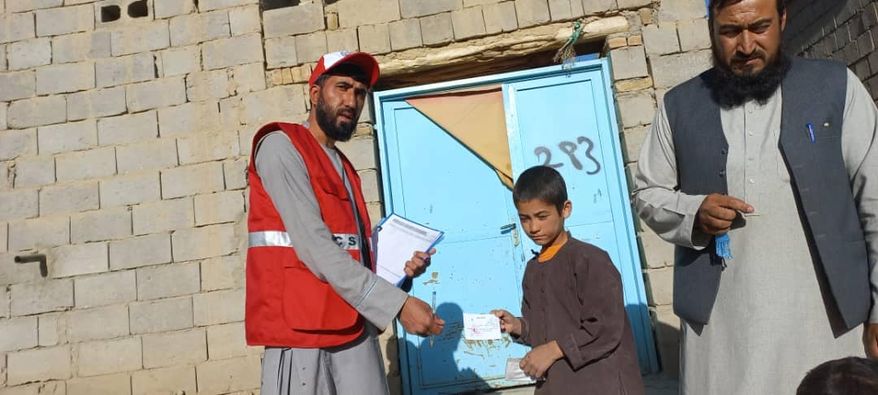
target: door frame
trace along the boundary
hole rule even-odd
[[[602,77],[602,86],[606,102],[613,107],[607,109],[613,142],[617,153],[614,164],[620,176],[625,178],[620,180],[621,196],[630,197],[629,184],[622,161],[623,153],[617,116],[617,105],[613,91],[608,58],[599,58],[594,60],[578,61],[571,66],[561,65],[538,68],[464,79],[375,92],[372,96],[375,122],[374,127],[377,135],[382,202],[382,213],[393,212],[394,205],[390,184],[388,160],[382,106],[383,102],[417,96],[439,93],[444,91],[471,88],[494,84],[501,84],[536,79],[543,77],[560,75],[574,71],[599,71]],[[637,267],[632,268],[638,275],[634,284],[636,289],[632,291],[637,297],[637,302],[648,308],[643,275],[641,271],[642,263],[630,203],[622,204],[625,233],[635,236],[620,244],[620,249],[627,248],[633,262]],[[646,350],[646,366],[641,365],[641,369],[649,373],[659,372],[654,339],[654,331],[648,313],[638,315],[639,321],[630,323],[642,329],[641,347]],[[411,382],[409,368],[408,354],[405,350],[407,334],[397,320],[395,328],[397,335],[397,354],[404,393],[411,393]],[[507,130],[511,151],[518,143],[518,138],[510,134],[508,124]]]

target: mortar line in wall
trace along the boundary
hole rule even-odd
[[[75,280],[71,279],[72,285],[72,289],[73,305],[71,309],[75,308],[76,303]],[[38,320],[38,331],[39,329],[39,318]],[[108,268],[109,266],[109,256],[108,258]],[[108,253],[108,246],[107,248],[107,255]],[[38,343],[39,341],[39,335],[38,337]],[[57,327],[56,330],[57,332]],[[65,331],[66,333],[66,328]],[[130,328],[129,331],[130,333]]]
[[[175,263],[174,249],[173,246],[172,238],[174,230],[172,230],[168,232],[168,237],[169,247],[171,255],[171,261],[168,263],[171,264]],[[193,315],[194,313],[194,305],[193,307]],[[194,212],[193,215],[194,217]]]
[[[4,288],[5,294],[6,292],[7,299],[5,304],[6,304],[7,311],[10,317],[12,317],[11,304],[11,285],[5,285]],[[6,353],[4,353],[4,358],[6,358]],[[8,367],[8,363],[6,366]]]
[[[138,270],[135,269],[137,268],[131,268],[129,269],[125,269],[128,270],[133,271],[133,272],[135,276],[135,301],[139,301],[140,299],[138,283],[139,283],[139,274]],[[129,311],[129,320],[130,318],[130,309]]]
[[[179,141],[180,137],[175,137],[173,139],[175,146],[174,150],[175,148],[176,163],[174,167],[176,168],[185,165],[181,163],[181,158],[179,146]],[[163,199],[163,194],[162,197]]]
[[[193,316],[193,328],[195,327],[194,312],[194,295],[189,297],[190,302],[190,306]],[[195,388],[197,394],[199,390],[199,385],[197,377],[198,377],[197,373],[197,369],[196,368],[195,383],[196,387]],[[205,328],[205,349],[207,350],[210,348],[207,346],[207,342],[206,335],[207,331]],[[209,360],[209,351],[206,351],[207,357],[208,362]],[[200,271],[200,266],[201,264],[199,262],[199,269]]]
[[[262,67],[262,73],[265,86],[268,86],[268,83],[266,75],[267,66],[267,60],[265,40],[266,36],[265,31],[265,27],[263,19],[263,12],[262,1],[259,1],[258,10],[260,26],[261,30],[260,29],[261,38],[263,45],[261,46],[263,58]]]
[[[164,200],[162,199],[163,195],[162,176],[162,170],[158,170],[159,184],[158,186],[159,190],[159,201]],[[132,228],[133,226],[133,217],[132,219]],[[176,153],[176,146],[175,148],[175,155]],[[176,144],[176,140],[174,140],[175,142],[175,146]]]
[[[208,342],[208,335],[207,335],[210,325],[206,326],[205,326],[203,334],[204,338],[203,338],[205,346],[205,352],[206,358],[209,362],[210,358],[210,354]],[[194,303],[191,299],[190,302],[193,303],[193,326],[194,324]],[[200,269],[200,265],[199,263],[199,267]]]
[[[138,337],[139,343],[141,350],[141,366],[143,366],[140,370],[146,370],[148,369],[144,366],[143,365],[143,357],[144,353],[143,344],[143,340],[142,335],[139,335]],[[133,380],[133,378],[130,378],[130,380]],[[133,377],[133,374],[132,376],[129,377]]]

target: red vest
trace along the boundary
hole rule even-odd
[[[253,345],[305,348],[321,348],[342,345],[354,340],[362,333],[364,321],[357,311],[333,290],[331,286],[314,275],[298,257],[290,242],[281,218],[265,189],[255,167],[256,147],[266,134],[280,129],[286,134],[304,160],[323,221],[333,235],[337,244],[348,252],[356,263],[360,260],[359,230],[343,180],[320,144],[307,129],[300,125],[285,123],[272,123],[261,128],[254,137],[248,173],[250,189],[248,222],[250,245],[248,249],[246,269],[246,300],[245,323],[247,343]],[[349,181],[368,242],[371,229],[358,175],[346,157],[340,154],[346,177]]]

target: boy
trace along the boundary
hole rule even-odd
[[[878,361],[859,357],[848,357],[825,362],[816,367],[807,374],[798,387],[796,395],[870,395],[878,393]]]
[[[534,347],[520,362],[521,369],[532,378],[538,379],[536,394],[643,394],[644,390],[634,349],[633,337],[622,300],[621,278],[606,252],[594,246],[572,238],[564,229],[564,222],[571,214],[572,204],[567,198],[566,184],[560,174],[550,167],[536,166],[524,171],[514,185],[513,197],[523,229],[534,242],[542,247],[540,254],[527,263],[523,281],[522,317],[518,318],[504,310],[491,311],[501,320],[501,329],[523,343]]]

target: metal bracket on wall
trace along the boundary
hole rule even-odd
[[[14,258],[14,262],[20,264],[35,262],[39,262],[40,273],[43,278],[47,277],[48,274],[46,254],[35,254],[31,255],[15,256]]]

